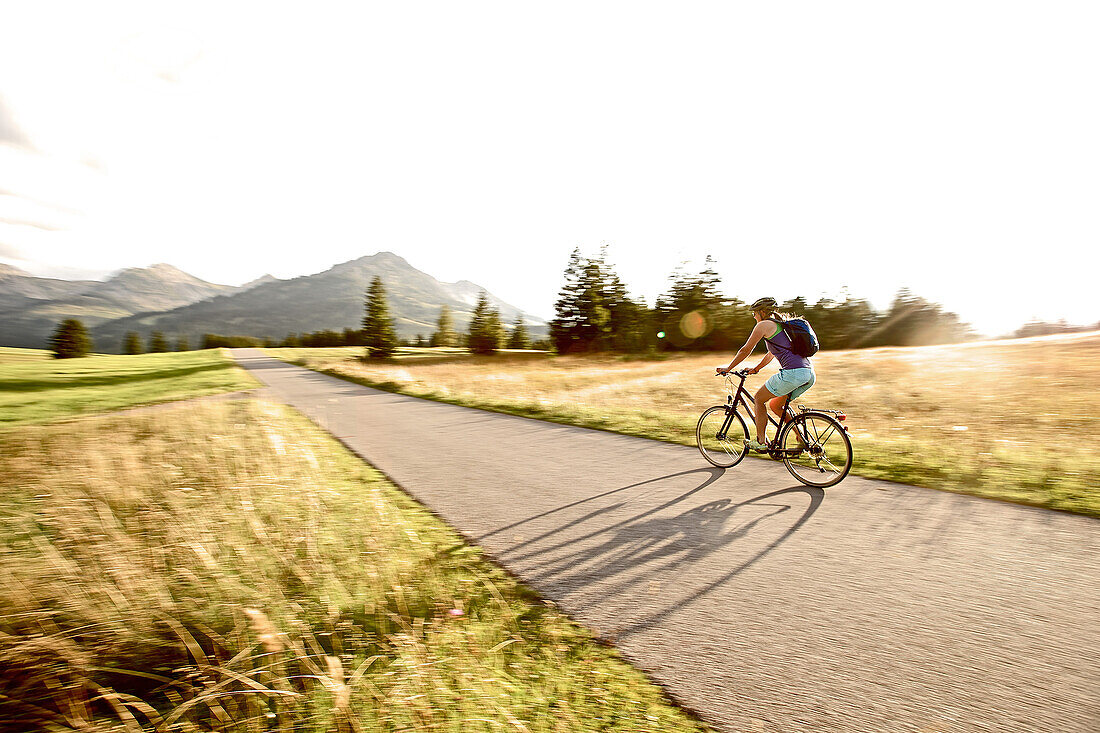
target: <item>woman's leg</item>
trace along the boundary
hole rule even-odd
[[[777,417],[781,417],[787,397],[785,396],[777,396],[768,401],[768,403],[772,411]]]
[[[782,412],[787,401],[788,397],[786,396],[778,396],[768,402],[775,415],[780,418],[780,422],[782,422]],[[801,449],[805,450],[806,445],[800,433],[796,430],[795,435]]]
[[[776,396],[769,391],[766,386],[761,386],[755,396],[755,403],[754,412],[757,435],[757,441],[762,444],[766,442],[766,429],[768,421],[767,412],[769,400],[777,399]]]
[[[793,390],[790,394],[791,401],[799,398],[809,390],[816,383],[816,375],[811,371],[806,382]],[[799,445],[799,449],[804,450],[808,447],[800,431],[796,430],[795,434]]]

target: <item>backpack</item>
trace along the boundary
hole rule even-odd
[[[802,357],[810,357],[817,353],[820,347],[819,341],[809,322],[804,318],[799,317],[784,321],[773,319],[783,330],[791,341],[791,352]]]

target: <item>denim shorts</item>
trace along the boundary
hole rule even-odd
[[[798,398],[813,386],[816,380],[816,376],[813,368],[799,368],[797,369],[783,369],[768,379],[764,386],[774,395],[781,396],[789,394],[792,400]]]

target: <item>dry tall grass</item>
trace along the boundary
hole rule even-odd
[[[11,730],[306,731],[487,730],[697,730],[701,727],[673,708],[637,673],[480,558],[479,553],[305,420],[271,404],[242,401],[169,407],[152,413],[107,416],[0,433],[0,505],[4,526],[0,571],[0,728]]]
[[[888,348],[822,353],[815,357],[818,384],[798,402],[847,410],[855,449],[854,473],[1100,515],[1100,493],[1094,487],[1100,463],[1088,440],[1100,427],[1100,393],[1095,365],[1100,361],[1100,332],[1030,339],[917,348]],[[534,361],[485,358],[430,364],[368,364],[338,350],[297,357],[292,349],[274,353],[316,369],[418,395],[691,444],[696,417],[705,407],[724,400],[721,381],[712,376],[716,365],[728,363],[729,355],[682,356],[659,361],[606,357],[563,357]],[[748,382],[752,393],[774,371],[771,367]]]

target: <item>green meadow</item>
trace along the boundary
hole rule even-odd
[[[54,360],[47,351],[1,348],[0,353],[0,428],[34,422],[73,417],[137,406],[254,388],[260,386],[222,350],[213,350],[135,355],[95,355],[84,358]]]
[[[15,364],[31,362],[53,361],[51,352],[45,350],[24,348],[8,347],[0,347],[0,366],[11,364]]]

